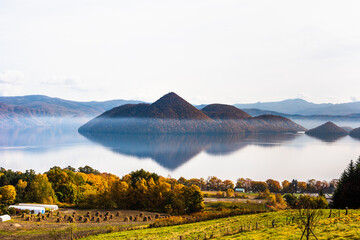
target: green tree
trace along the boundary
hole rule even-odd
[[[360,208],[360,203],[359,198],[360,200],[360,156],[354,165],[353,161],[351,161],[347,168],[343,172],[339,180],[335,191],[333,195],[332,202],[333,207],[338,208],[347,208],[345,207],[354,208]]]
[[[30,182],[27,196],[28,200],[28,201],[33,202],[49,204],[56,202],[56,199],[54,191],[51,184],[48,179],[47,175],[45,174],[39,174],[34,177],[34,178],[32,182]]]

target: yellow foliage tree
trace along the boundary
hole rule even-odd
[[[1,202],[6,205],[10,205],[10,204],[14,203],[14,202],[16,198],[16,190],[14,186],[10,185],[6,185],[0,189],[1,197]]]

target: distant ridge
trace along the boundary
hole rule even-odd
[[[254,118],[242,111],[232,106],[217,104],[207,106],[201,111],[196,108],[173,92],[172,92],[165,95],[152,104],[148,104],[126,105],[114,108],[104,113],[88,122],[79,128],[79,132],[95,132],[99,133],[103,132],[126,133],[246,133],[255,132],[268,133],[291,132],[303,131],[306,129],[286,118],[278,116],[265,115]]]
[[[332,122],[326,122],[326,123],[320,126],[309,130],[305,132],[307,135],[314,136],[332,136],[330,135],[344,136],[348,134],[348,132],[342,128],[338,126]]]
[[[246,104],[235,104],[233,105],[241,109],[250,109],[254,109],[266,111],[279,112],[284,114],[299,115],[307,116],[316,115],[337,115],[335,116],[344,115],[351,115],[360,113],[360,102],[352,102],[335,104],[331,103],[324,103],[318,104],[309,102],[305,100],[297,98],[298,99],[289,99],[281,101],[275,102],[261,102]]]
[[[93,101],[89,102],[79,102],[66,100],[58,98],[54,98],[42,95],[27,95],[29,96],[0,97],[0,128],[34,127],[35,126],[54,126],[59,124],[59,118],[87,118],[95,116],[107,110],[120,105],[130,103],[140,103],[140,101],[126,100],[115,100],[100,102]],[[78,122],[80,119],[74,120]]]

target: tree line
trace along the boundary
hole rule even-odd
[[[274,193],[333,193],[337,185],[338,181],[336,178],[328,182],[311,179],[306,182],[302,181],[297,181],[295,178],[291,181],[285,180],[281,182],[272,179],[268,179],[265,181],[255,181],[249,178],[239,178],[235,184],[230,180],[222,180],[214,176],[211,176],[206,179],[202,178],[198,179],[194,178],[188,180],[182,177],[178,179],[178,182],[186,186],[196,185],[203,191],[226,191],[229,189],[239,188],[243,188],[247,192],[263,192],[267,190]]]
[[[23,173],[0,168],[0,194],[1,204],[3,208],[10,204],[22,202],[33,202],[47,204],[60,204],[84,208],[103,208],[134,209],[166,212],[174,214],[181,214],[201,211],[204,207],[202,194],[200,188],[194,185],[190,186],[184,186],[175,179],[167,178],[142,170],[134,171],[120,178],[112,174],[106,173],[102,173],[88,166],[76,170],[71,167],[63,168],[57,167],[53,167],[43,174],[36,174],[33,170],[29,170]]]

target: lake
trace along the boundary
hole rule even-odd
[[[337,139],[319,139],[300,134],[263,134],[241,135],[111,135],[89,135],[83,136],[78,133],[76,127],[59,128],[54,129],[40,128],[21,130],[1,130],[0,149],[0,167],[17,171],[33,169],[37,172],[44,172],[54,166],[65,167],[69,165],[76,168],[88,165],[102,172],[108,172],[120,176],[142,168],[148,171],[155,172],[164,176],[194,178],[216,176],[223,180],[228,179],[235,181],[239,177],[250,178],[254,180],[264,180],[271,178],[281,181],[285,179],[307,180],[313,178],[320,180],[329,180],[339,177],[351,159],[356,160],[360,154],[360,141],[347,136]]]

